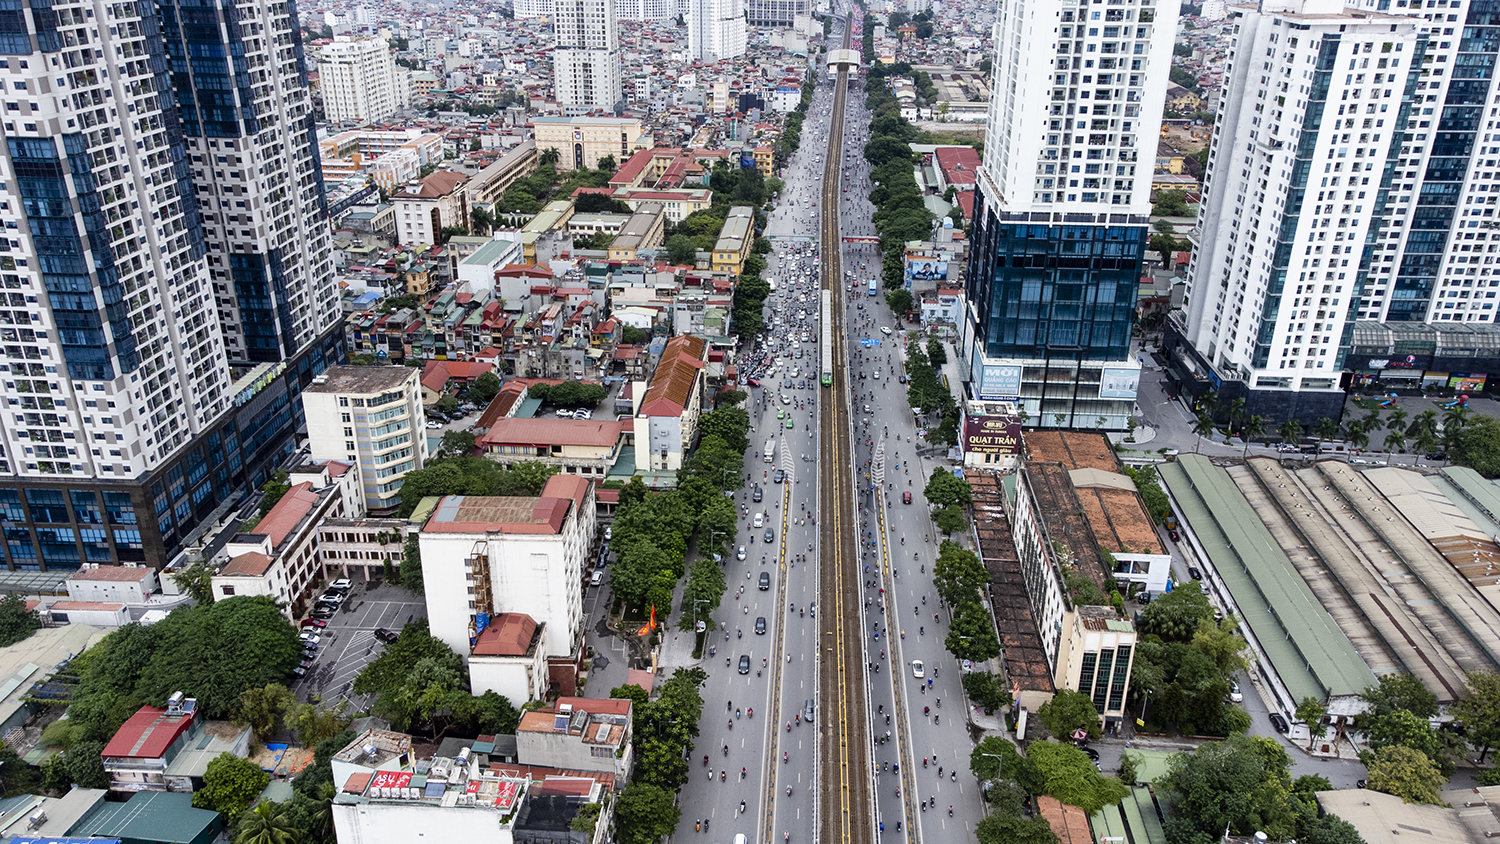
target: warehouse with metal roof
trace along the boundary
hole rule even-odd
[[[1159,473],[1172,496],[1174,510],[1191,531],[1184,537],[1198,555],[1208,560],[1214,577],[1242,622],[1241,630],[1260,659],[1267,681],[1282,708],[1290,713],[1304,696],[1326,701],[1331,715],[1352,715],[1364,706],[1357,696],[1376,681],[1373,673],[1284,552],[1259,515],[1225,471],[1200,455],[1181,455],[1177,461],[1160,466]]]

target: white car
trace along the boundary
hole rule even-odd
[[[880,330],[883,334],[888,336],[893,333],[891,328],[887,326],[881,326]]]
[[[1244,697],[1238,682],[1232,684],[1230,695],[1230,701],[1237,703],[1243,702]]]
[[[742,561],[746,560],[747,556],[746,547],[743,545],[739,545],[737,553],[737,560]]]
[[[914,678],[923,679],[925,675],[924,663],[920,660],[913,660],[911,664],[912,674]]]
[[[881,376],[881,370],[877,369],[873,375],[874,380],[880,380]]]
[[[790,397],[783,395],[782,398],[782,403],[785,405],[790,405],[791,401]]]
[[[440,424],[436,422],[428,422],[425,427],[430,430],[433,429],[437,429],[442,428]]]
[[[315,646],[319,644],[321,640],[321,638],[318,634],[310,632],[302,632],[300,636],[301,641],[307,644],[311,644]]]
[[[760,528],[764,526],[765,522],[765,517],[763,512],[758,512],[754,515],[752,527],[756,528]]]

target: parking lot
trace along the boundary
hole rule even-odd
[[[363,711],[372,703],[372,697],[352,695],[352,683],[362,669],[385,646],[373,636],[377,629],[384,628],[398,633],[409,620],[426,617],[425,603],[402,588],[383,584],[369,589],[356,578],[349,598],[319,633],[322,637],[317,657],[307,676],[292,685],[300,700],[308,701],[316,694],[330,707],[347,700],[351,711]]]

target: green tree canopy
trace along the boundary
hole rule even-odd
[[[1155,598],[1140,614],[1140,628],[1142,632],[1156,635],[1165,640],[1178,641],[1189,641],[1198,630],[1200,620],[1212,619],[1213,608],[1197,581],[1179,585],[1171,592]]]
[[[1053,698],[1037,710],[1037,716],[1052,735],[1060,740],[1068,741],[1074,730],[1083,729],[1087,731],[1090,738],[1098,738],[1101,733],[1099,722],[1100,716],[1089,695],[1068,689],[1057,690]]]
[[[1361,697],[1372,708],[1367,716],[1379,716],[1398,710],[1406,710],[1421,718],[1431,718],[1438,714],[1437,698],[1419,680],[1408,674],[1387,674],[1379,677],[1376,685],[1368,687],[1361,693]]]
[[[1500,675],[1493,670],[1469,672],[1466,676],[1464,692],[1451,708],[1453,716],[1464,724],[1469,742],[1481,751],[1481,762],[1490,749],[1500,745]]]
[[[947,603],[954,606],[976,600],[989,580],[988,572],[975,553],[953,542],[943,541],[939,547],[939,553],[933,569],[934,584],[940,597]]]
[[[615,808],[618,839],[621,844],[653,844],[665,836],[672,834],[680,820],[681,810],[676,804],[672,791],[645,782],[634,781],[623,790],[617,800]]]
[[[1129,794],[1129,790],[1118,778],[1102,776],[1083,752],[1069,744],[1049,741],[1032,743],[1028,752],[1028,759],[1042,780],[1044,792],[1066,804],[1080,807],[1086,814],[1093,814],[1106,806],[1116,804]]]
[[[0,599],[0,647],[7,647],[27,639],[37,630],[41,628],[42,624],[38,611],[27,608],[25,598],[20,595],[12,594]]]
[[[1222,742],[1205,742],[1192,752],[1179,753],[1170,758],[1167,776],[1156,781],[1157,793],[1171,799],[1178,825],[1173,840],[1188,840],[1187,834],[1221,836],[1227,827],[1232,834],[1247,835],[1263,830],[1276,841],[1295,837],[1297,825],[1297,806],[1291,799],[1290,757],[1276,740],[1235,734]]]
[[[258,688],[247,688],[241,693],[236,711],[236,718],[249,724],[258,740],[265,744],[281,727],[285,716],[297,702],[295,694],[282,684],[268,684]]]
[[[298,844],[298,836],[285,804],[269,801],[265,801],[256,806],[254,810],[240,819],[239,829],[234,839],[235,844]]]
[[[978,601],[968,601],[953,607],[953,615],[945,641],[945,648],[958,659],[967,659],[976,662],[983,662],[998,656],[1001,650],[989,612]]]
[[[269,783],[270,775],[253,762],[235,756],[227,751],[209,762],[203,778],[204,786],[193,794],[192,803],[194,807],[220,812],[231,825],[255,800]]]
[[[1406,745],[1392,744],[1366,755],[1367,788],[1403,798],[1403,802],[1444,805],[1440,795],[1445,779],[1438,767],[1425,753]]]
[[[939,467],[934,469],[922,493],[930,503],[939,507],[951,505],[968,506],[972,499],[972,493],[968,483],[954,476],[951,471]]]
[[[471,402],[482,407],[488,404],[500,390],[502,385],[498,376],[493,372],[485,372],[476,378],[466,391],[466,398]]]

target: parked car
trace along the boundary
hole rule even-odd
[[[388,644],[394,643],[399,637],[399,633],[385,628],[378,628],[374,633],[375,638],[383,643]]]
[[[1188,569],[1188,573],[1193,580],[1202,580],[1202,573],[1199,568],[1190,566]]]
[[[303,628],[314,629],[312,628],[320,629],[327,626],[327,621],[323,619],[311,618],[306,618],[301,621],[300,626]]]
[[[1174,543],[1180,541],[1180,535],[1178,531],[1174,530],[1169,530],[1169,536]]]
[[[338,592],[342,594],[346,594],[352,589],[352,582],[348,579],[338,579],[329,584],[329,591]]]
[[[1236,682],[1231,685],[1230,698],[1231,701],[1237,703],[1243,702],[1244,696],[1238,683]]]
[[[590,577],[590,585],[596,587],[601,585],[604,572],[600,568],[593,571]]]
[[[1283,734],[1289,733],[1289,725],[1286,719],[1279,713],[1273,712],[1269,714],[1269,718],[1272,724],[1277,730]]]
[[[300,639],[305,646],[309,644],[315,646],[320,645],[321,637],[318,633],[311,631],[305,631],[300,634]]]
[[[310,614],[311,619],[325,621],[333,616],[337,612],[337,607],[325,604],[317,604]]]
[[[612,539],[612,525],[610,526],[606,526],[604,532],[604,538],[607,542]]]

